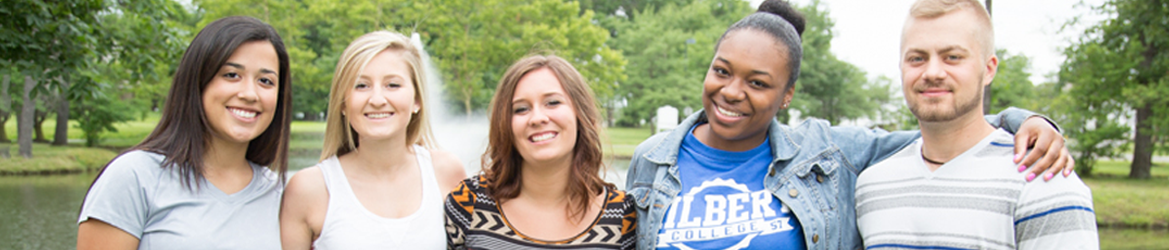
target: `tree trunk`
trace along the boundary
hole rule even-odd
[[[1134,145],[1133,156],[1129,178],[1136,179],[1151,179],[1152,154],[1154,150],[1152,136],[1152,127],[1148,120],[1152,112],[1152,105],[1148,103],[1136,109],[1136,131],[1134,141]]]
[[[70,86],[69,82],[59,78],[60,82],[59,88],[58,101],[56,104],[56,112],[57,114],[54,138],[52,144],[59,146],[67,145],[68,141],[68,127],[70,103],[69,96],[67,92]]]
[[[0,84],[0,143],[10,143],[11,141],[6,132],[6,122],[9,120],[11,107],[11,97],[7,91],[10,85],[10,75],[4,75]],[[0,148],[0,154],[8,155],[8,147]]]
[[[25,158],[32,158],[32,131],[35,108],[35,104],[30,95],[36,85],[31,76],[25,76],[25,81],[22,92],[22,107],[18,119],[18,134],[19,154]]]
[[[0,143],[11,143],[11,141],[8,136],[7,133],[6,129],[4,129],[8,120],[9,120],[10,114],[9,112],[5,111],[0,111]]]
[[[45,110],[36,110],[34,106],[34,123],[33,121],[34,137],[33,142],[44,143],[50,142],[45,138],[43,131],[43,123],[47,118],[48,112]],[[36,99],[34,97],[33,101],[35,106]]]

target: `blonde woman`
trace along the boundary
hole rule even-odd
[[[324,145],[320,163],[297,173],[291,178],[285,191],[280,215],[283,249],[363,249],[384,248],[407,249],[445,249],[442,197],[466,176],[460,161],[450,153],[435,150],[424,104],[425,92],[424,74],[418,49],[410,44],[408,38],[398,33],[377,31],[359,37],[345,49],[338,63],[331,89]]]

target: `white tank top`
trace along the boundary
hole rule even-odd
[[[423,147],[414,145],[422,183],[422,199],[419,208],[411,214],[401,218],[387,218],[379,216],[366,209],[355,196],[336,156],[331,157],[318,164],[324,178],[329,197],[326,214],[320,235],[313,245],[315,249],[446,249],[442,194],[438,187],[432,162],[429,152]]]

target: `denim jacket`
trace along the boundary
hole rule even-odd
[[[774,196],[791,209],[800,222],[808,249],[862,249],[862,243],[856,223],[854,198],[856,178],[864,168],[880,161],[898,151],[920,136],[918,131],[890,132],[853,127],[832,127],[826,120],[808,119],[795,128],[772,121],[768,133],[773,159],[764,178],[764,185]],[[665,213],[681,189],[677,159],[683,139],[694,125],[707,120],[703,110],[691,115],[673,130],[652,136],[637,147],[631,161],[626,180],[627,194],[633,196],[638,214],[637,249],[655,249]],[[1009,107],[997,116],[987,116],[988,122],[1014,133],[1023,121],[1035,113]]]

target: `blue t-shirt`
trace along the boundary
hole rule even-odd
[[[741,152],[724,151],[707,146],[693,136],[692,128],[683,140],[677,163],[682,186],[681,192],[667,211],[658,238],[657,249],[805,249],[802,231],[799,223],[789,209],[764,188],[763,182],[769,165],[773,159],[768,141],[753,149]]]

